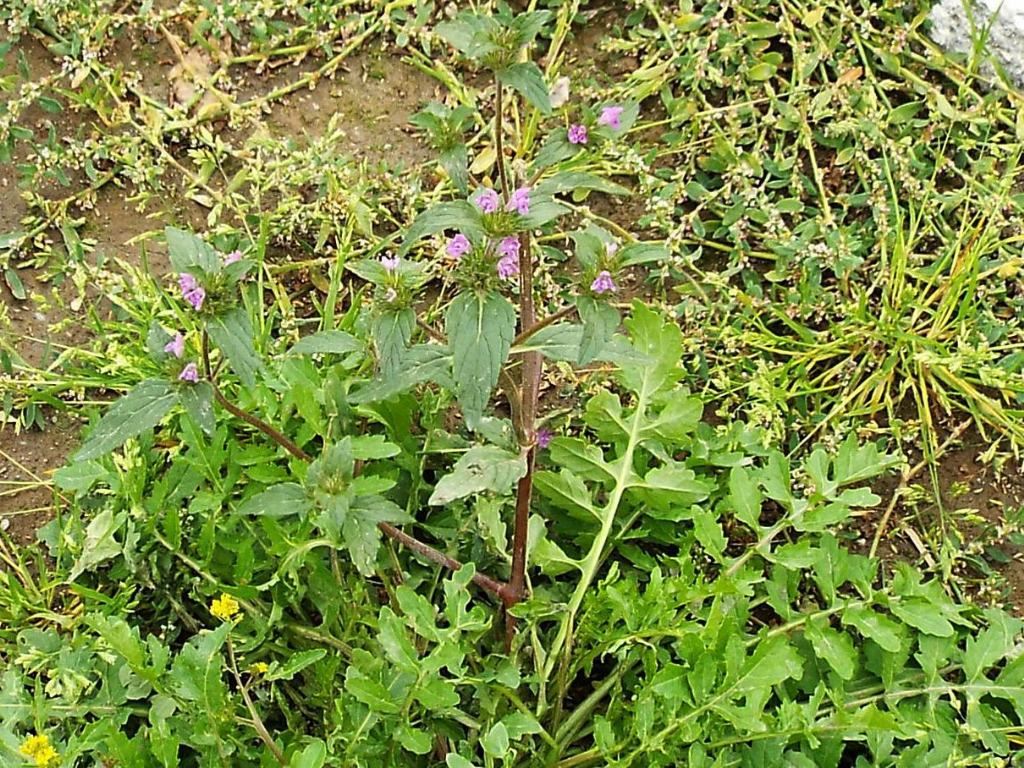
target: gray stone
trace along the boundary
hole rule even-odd
[[[1000,64],[1012,82],[1024,89],[1024,0],[940,0],[933,8],[929,17],[931,24],[930,35],[935,42],[946,50],[970,54],[973,49],[972,35],[982,35],[987,25],[991,22],[986,47],[988,54]],[[982,67],[983,73],[992,74],[993,69],[986,57]],[[970,14],[965,10],[964,3],[970,3]]]

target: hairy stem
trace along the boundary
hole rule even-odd
[[[524,353],[520,387],[520,409],[516,420],[520,427],[521,450],[525,452],[526,472],[518,482],[516,500],[509,593],[506,603],[506,610],[524,599],[528,528],[536,450],[536,421],[540,382],[542,371],[542,358],[538,351]],[[529,330],[533,331],[536,325],[535,309],[533,295],[533,275],[534,263],[531,250],[529,233],[524,233],[522,237],[520,281],[520,322],[521,334]],[[506,649],[510,651],[515,633],[515,618],[506,613]]]

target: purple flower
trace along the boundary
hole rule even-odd
[[[223,256],[223,265],[228,266],[239,261],[244,257],[241,251],[237,249]]]
[[[393,272],[398,268],[400,261],[398,256],[382,256],[379,261],[387,272]]]
[[[500,202],[499,196],[495,190],[490,188],[483,188],[478,194],[474,201],[483,213],[493,213],[498,210]]]
[[[543,427],[536,432],[536,442],[538,447],[545,450],[550,444],[553,437],[553,433],[549,428]]]
[[[197,280],[191,273],[183,273],[179,275],[179,285],[184,295],[195,290],[199,287]]]
[[[500,278],[506,279],[515,276],[519,274],[519,263],[518,256],[504,256],[497,262],[497,272]]]
[[[448,243],[446,249],[447,254],[451,257],[458,260],[471,250],[471,244],[467,237],[461,233],[457,233]]]
[[[166,344],[163,348],[163,352],[170,354],[179,359],[182,357],[184,350],[184,336],[180,333],[176,333],[173,339]]]
[[[591,285],[591,290],[598,294],[617,291],[617,287],[615,284],[609,271],[603,269],[597,276]]]
[[[572,124],[568,130],[568,140],[572,145],[587,144],[588,140],[588,131],[586,126],[581,124]]]
[[[529,187],[520,187],[513,192],[505,206],[506,211],[515,211],[521,215],[528,215],[530,208],[530,191]]]
[[[179,380],[191,383],[197,383],[199,376],[197,367],[194,362],[189,362],[181,372],[179,376]]]
[[[179,277],[179,285],[182,291],[183,298],[191,304],[196,311],[201,310],[206,296],[205,289],[199,285],[195,277],[188,273],[182,273]]]
[[[520,239],[516,236],[507,236],[501,240],[499,245],[498,250],[502,257],[514,259],[518,263],[520,247]]]
[[[608,106],[603,108],[597,121],[598,125],[607,126],[617,131],[621,129],[621,117],[624,111],[624,107],[616,105]]]

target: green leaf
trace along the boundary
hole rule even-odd
[[[597,359],[616,331],[621,320],[618,310],[613,306],[605,302],[599,301],[592,297],[580,295],[575,302],[583,325],[582,336],[579,343],[579,353],[576,362],[580,365],[585,365]]]
[[[184,646],[175,660],[170,676],[170,681],[176,695],[186,700],[196,702],[204,713],[216,718],[222,717],[226,706],[227,692],[222,678],[224,665],[221,651],[231,627],[230,623],[224,622],[214,631],[204,630]]]
[[[85,443],[73,458],[77,461],[83,461],[99,457],[120,446],[127,440],[157,425],[178,400],[178,390],[168,382],[160,379],[149,379],[140,383],[115,403],[90,433]]]
[[[539,471],[534,474],[534,487],[554,505],[571,513],[582,513],[583,518],[594,518],[598,516],[592,502],[591,495],[583,481],[567,470],[562,468],[558,474],[548,471]]]
[[[326,761],[327,755],[327,748],[325,743],[321,739],[317,739],[312,743],[308,744],[301,752],[295,752],[288,764],[289,768],[322,768]]]
[[[208,321],[206,327],[211,340],[225,355],[231,367],[245,386],[252,386],[255,382],[255,373],[262,369],[262,364],[254,349],[253,332],[248,314],[244,308],[236,307],[223,314],[217,316]]]
[[[4,270],[4,278],[7,285],[15,299],[20,300],[24,300],[28,297],[23,283],[15,268],[6,267]]]
[[[498,71],[496,75],[500,82],[516,90],[533,106],[545,114],[551,113],[550,96],[541,71],[534,62],[520,62],[512,65]]]
[[[657,263],[661,264],[667,261],[669,257],[669,253],[666,247],[660,243],[637,242],[624,246],[617,254],[620,266],[625,267]]]
[[[380,372],[383,377],[391,377],[401,372],[404,354],[408,347],[416,321],[415,311],[410,307],[396,312],[384,312],[374,320],[372,332],[380,363]]]
[[[596,446],[585,442],[577,438],[570,438],[560,437],[553,439],[549,447],[549,455],[552,463],[564,468],[577,475],[582,479],[606,484],[615,482],[617,478],[610,465],[605,461],[601,450]]]
[[[408,636],[405,624],[394,613],[389,607],[383,606],[380,611],[378,622],[378,632],[377,639],[385,653],[398,669],[408,673],[417,674],[419,667],[419,655]]]
[[[968,638],[963,658],[964,670],[969,683],[985,678],[985,672],[996,664],[1013,650],[1016,635],[1020,632],[1021,622],[1008,616],[999,610],[990,609],[985,612],[990,625],[978,635]]]
[[[626,195],[630,193],[628,189],[605,178],[593,173],[571,170],[558,172],[540,182],[534,189],[537,195],[553,195],[580,190],[593,190],[612,195]],[[566,145],[570,148],[573,155],[578,148],[568,143],[566,138]],[[540,164],[539,156],[536,163]]]
[[[508,494],[515,482],[525,475],[527,467],[525,457],[517,453],[513,453],[491,445],[473,446],[458,460],[450,473],[441,478],[428,502],[431,505],[443,505],[455,500],[486,491],[502,494]]]
[[[623,366],[618,374],[624,385],[636,393],[644,392],[649,396],[675,383],[683,375],[679,365],[682,354],[682,334],[677,324],[666,322],[661,314],[637,300],[633,304],[632,316],[626,320],[625,324],[635,351],[650,358],[652,364],[645,366]]]
[[[851,680],[857,668],[857,652],[849,635],[838,631],[829,626],[826,622],[811,621],[807,625],[805,633],[817,656],[824,661],[844,680]]]
[[[122,528],[126,518],[125,513],[114,513],[110,507],[106,507],[91,520],[86,528],[82,548],[68,576],[68,581],[73,582],[83,573],[92,569],[96,566],[121,554],[124,548],[115,538],[115,534]]]
[[[304,488],[296,483],[283,483],[273,486],[247,499],[237,510],[240,515],[255,515],[278,518],[296,515],[304,518],[311,510],[312,506]]]
[[[364,348],[362,343],[350,334],[339,330],[325,330],[305,336],[289,349],[289,354],[346,354],[359,351]]]
[[[192,233],[172,227],[165,227],[165,237],[168,245],[170,264],[177,273],[193,273],[198,269],[203,275],[210,276],[219,273],[221,266],[221,261],[216,251],[202,239]]]
[[[400,710],[400,703],[393,700],[389,691],[379,682],[367,676],[356,666],[352,664],[347,667],[345,679],[345,690],[356,699],[369,707],[375,712],[390,714],[397,714]]]
[[[380,536],[376,523],[356,514],[348,514],[345,518],[342,529],[344,541],[354,565],[363,576],[371,576],[375,572],[377,555],[380,544]]]
[[[736,517],[755,532],[760,530],[760,518],[763,499],[759,486],[748,469],[741,466],[736,466],[731,469],[729,479],[729,498]]]
[[[285,662],[278,667],[275,661],[264,676],[266,681],[285,680],[291,680],[304,669],[323,659],[326,655],[327,651],[321,648],[292,653]]]
[[[445,386],[450,384],[451,378],[452,357],[447,347],[434,344],[420,344],[407,350],[402,362],[402,368],[400,372],[389,377],[376,379],[353,391],[349,396],[349,403],[360,404],[386,400],[410,389],[424,382],[433,381]]]
[[[926,634],[938,637],[948,637],[953,635],[954,631],[952,625],[926,600],[915,598],[894,600],[890,606],[891,612],[900,619],[910,626]]]
[[[458,295],[452,302],[446,314],[446,328],[453,355],[453,371],[456,395],[470,427],[481,418],[499,378],[499,373],[507,358],[515,332],[516,313],[509,301],[498,293],[481,294],[474,291],[467,291]]]
[[[584,331],[582,326],[569,323],[555,323],[539,330],[513,349],[513,353],[520,354],[532,351],[539,352],[551,360],[567,362],[575,362],[579,359],[581,343]]]
[[[413,697],[429,710],[434,711],[445,711],[457,706],[460,702],[460,697],[453,683],[441,677],[431,677],[418,686]]]
[[[509,735],[506,726],[501,721],[493,725],[481,741],[481,745],[486,753],[494,757],[503,757],[508,753],[509,747]]]
[[[863,636],[872,640],[881,648],[892,653],[899,653],[903,648],[903,632],[900,625],[887,616],[880,614],[865,606],[857,605],[846,609],[842,615],[842,623],[856,628]]]
[[[53,479],[57,487],[63,490],[85,493],[97,482],[106,477],[109,473],[100,462],[95,461],[77,462],[62,467],[54,472]]]
[[[180,401],[186,412],[206,435],[212,435],[216,425],[216,421],[213,406],[213,389],[209,382],[201,381],[194,384],[181,387],[179,391]]]
[[[450,147],[441,153],[439,161],[460,194],[467,195],[469,190],[468,154],[466,145],[461,142]]]
[[[430,734],[425,732],[406,723],[401,723],[396,732],[398,742],[406,750],[418,755],[425,755],[431,752],[434,746],[434,741]]]
[[[420,214],[409,228],[404,241],[397,253],[401,256],[406,255],[413,245],[422,238],[446,230],[458,230],[474,242],[480,240],[484,233],[480,210],[467,200],[440,202]]]

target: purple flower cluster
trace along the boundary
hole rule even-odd
[[[496,191],[490,188],[484,188],[478,194],[475,199],[475,203],[483,213],[488,214],[497,212],[500,205],[500,199]]]
[[[464,234],[458,233],[448,243],[446,249],[447,254],[452,258],[458,260],[471,250],[472,247],[470,242]]]
[[[224,266],[228,266],[239,261],[244,257],[241,251],[237,249],[223,256],[222,262]]]
[[[587,144],[588,142],[588,130],[586,126],[581,124],[572,124],[568,130],[568,140],[572,145]]]
[[[554,435],[552,431],[545,427],[543,427],[537,431],[536,438],[537,446],[542,449],[547,449],[549,446]]]
[[[182,273],[179,277],[179,284],[184,299],[189,302],[196,311],[201,310],[206,297],[205,289],[201,286],[193,275],[189,273]]]
[[[595,293],[599,294],[608,293],[613,293],[617,291],[617,287],[609,271],[603,269],[593,281],[591,285],[591,290]]]
[[[380,259],[380,263],[388,273],[392,273],[398,269],[400,262],[400,258],[397,256],[382,256]]]
[[[513,191],[508,200],[505,207],[506,211],[512,212],[516,212],[521,215],[528,215],[530,210],[530,191],[529,187],[521,187]]]
[[[163,348],[164,352],[172,355],[176,358],[180,359],[184,352],[184,337],[182,333],[177,332],[171,341],[168,342]]]
[[[505,279],[519,275],[519,262],[520,242],[518,236],[509,236],[502,239],[499,245],[498,250],[500,258],[497,264],[497,271],[500,278]]]
[[[601,126],[607,126],[616,131],[621,130],[621,117],[624,111],[624,107],[616,105],[611,105],[603,108],[597,120],[597,124]]]
[[[197,383],[199,376],[197,367],[194,362],[189,362],[184,368],[179,375],[179,380],[190,383]]]

